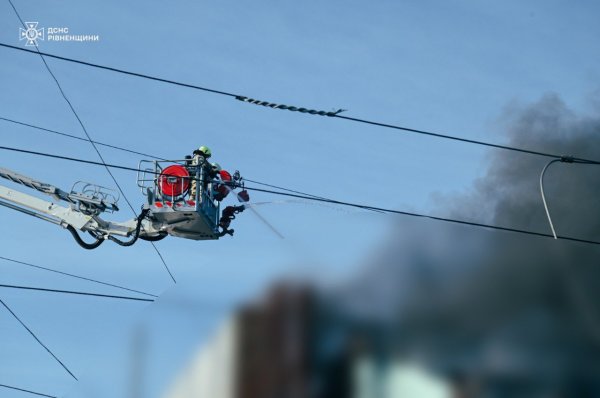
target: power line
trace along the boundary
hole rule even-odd
[[[298,194],[269,190],[253,187],[246,186],[245,189],[266,193],[328,203],[333,204],[358,208],[366,210],[417,217],[428,218],[433,220],[499,230],[542,237],[547,237],[554,238],[553,235],[527,230],[498,226],[494,225],[434,216],[412,212],[409,212],[355,203]],[[0,146],[0,150],[6,150],[59,159],[95,165],[103,166],[101,163],[87,160],[26,150],[23,149]],[[558,239],[566,240],[589,244],[600,245],[600,241],[595,241],[565,236],[558,236]],[[107,164],[106,166],[131,171],[139,171],[134,168],[124,166]],[[582,163],[593,164],[600,164],[600,162],[586,161]]]
[[[0,116],[0,120],[2,120],[19,125],[21,125],[45,132],[62,136],[69,138],[88,142],[86,139],[62,132],[54,130],[7,118]],[[108,147],[113,149],[144,156],[158,160],[169,161],[165,158],[135,151],[121,146],[94,141],[96,144]],[[308,193],[271,184],[249,179],[244,177],[244,180],[250,182],[269,187],[289,192],[315,197],[322,198],[322,197]]]
[[[28,127],[49,133],[62,136],[80,141],[89,142],[87,139],[70,134],[58,131],[27,123],[3,117],[0,116],[0,120]],[[159,157],[130,149],[121,147],[114,145],[101,142],[97,141],[94,141],[95,144],[106,147],[127,152],[134,154],[157,159],[162,160],[168,160]]]
[[[556,231],[551,217],[548,205],[546,200],[544,188],[544,177],[546,172],[551,165],[558,162],[567,163],[583,164],[592,165],[597,165],[599,163],[572,159],[572,157],[563,157],[559,159],[554,159],[550,161],[546,164],[542,170],[539,178],[539,182],[540,192],[543,204],[545,211],[553,237],[557,239]]]
[[[552,158],[560,158],[562,155],[527,149],[492,143],[443,134],[424,130],[410,128],[401,126],[362,119],[340,115],[335,115],[334,117],[350,121],[398,130],[413,133],[462,142],[484,146],[493,148],[506,150],[535,155]]]
[[[113,299],[126,300],[148,302],[154,302],[154,299],[126,296],[113,295],[94,293],[78,291],[63,290],[55,289],[34,287],[15,285],[0,284],[0,288],[6,288],[26,290],[40,291],[44,292],[57,293],[77,295],[90,296],[104,298],[109,298]]]
[[[79,116],[71,102],[66,95],[60,83],[52,71],[45,59],[43,54],[40,51],[36,43],[34,42],[35,47],[46,69],[56,84],[59,91],[65,101],[80,125],[85,135],[100,159],[103,164],[107,164],[106,163],[101,153],[88,132],[83,122]],[[133,213],[135,217],[138,217],[137,213],[132,205],[115,177],[109,168],[105,166],[105,168],[121,194]],[[172,273],[163,257],[154,242],[150,242],[174,283],[177,283]],[[27,29],[27,27],[11,0],[8,0],[11,6],[24,28]]]
[[[2,304],[11,314],[29,333],[38,343],[40,345],[62,366],[75,380],[79,380],[77,378],[67,367],[35,334],[10,308],[1,298],[0,300],[0,304]]]
[[[298,198],[308,200],[319,201],[334,204],[358,208],[366,210],[377,210],[386,213],[404,215],[408,216],[432,219],[433,220],[472,226],[530,235],[542,237],[554,238],[554,235],[526,230],[481,223],[467,221],[441,217],[417,213],[384,208],[367,205],[328,199],[321,199],[288,193],[278,192],[251,187],[246,186],[245,189],[273,194]],[[600,245],[600,241],[595,241],[565,236],[559,236],[556,238],[560,239],[589,244]]]
[[[433,137],[494,148],[551,158],[559,158],[564,154],[557,154],[524,148],[498,144],[429,131],[420,129],[416,129],[392,124],[345,116],[339,114],[340,110],[333,112],[314,111],[309,109],[293,107],[275,104],[270,102],[255,100],[246,96],[196,85],[190,84],[125,70],[47,53],[39,51],[35,51],[0,42],[0,47],[3,47],[28,53],[41,55],[59,60],[127,75],[199,90],[216,94],[232,97],[243,102],[254,104],[276,109],[285,109],[297,111],[302,113],[322,115],[358,123],[365,124]],[[581,160],[587,160],[589,159],[575,158]]]
[[[328,198],[306,193],[299,191],[283,187],[271,184],[261,182],[245,178],[243,180],[249,182],[263,186],[265,186],[283,191],[292,193],[307,196],[316,199],[329,200]],[[366,209],[368,210],[380,213],[384,213],[382,211],[373,209]]]
[[[275,185],[244,178],[245,181],[251,182],[256,184],[273,188],[288,192],[299,194],[321,199],[328,199],[319,196],[295,190]],[[44,131],[62,135],[68,137],[86,141],[85,139],[67,134],[51,130],[6,118],[0,117],[0,119],[14,123],[23,125]],[[576,160],[569,157],[562,156],[553,160],[550,162],[565,161],[564,159],[571,159],[571,163],[597,164],[597,162],[584,160],[580,159]],[[135,152],[125,148],[106,144],[100,144],[116,149],[129,152]],[[545,198],[542,189],[542,197],[546,210],[547,215],[548,211],[545,201]],[[165,159],[151,155],[142,154],[160,160],[165,160]],[[551,221],[549,217],[551,228],[553,232],[553,236],[555,236],[554,229]],[[368,209],[372,211],[381,212],[377,210]]]
[[[74,63],[105,70],[156,81],[179,86],[190,88],[231,97],[237,97],[238,95],[231,93],[191,84],[179,82],[173,80],[156,77],[144,74],[111,67],[74,59],[60,56],[39,51],[39,52],[23,48],[0,42],[0,46],[34,54],[42,54],[43,56]]]
[[[57,396],[45,394],[44,393],[36,392],[31,390],[20,388],[13,386],[2,384],[0,384],[0,388],[1,387],[18,391],[28,393],[34,395],[51,398],[58,398]]]
[[[340,109],[333,111],[325,111],[305,108],[303,107],[291,106],[283,104],[279,104],[255,99],[244,96],[236,96],[235,99],[240,101],[273,109],[278,109],[287,110],[295,112],[306,113],[311,115],[315,115],[332,117],[337,115],[342,112],[347,111],[344,109]]]
[[[99,166],[105,166],[112,168],[130,171],[138,171],[138,169],[130,167],[117,165],[113,164],[104,163],[83,159],[51,154],[41,152],[33,151],[17,148],[2,146],[0,146],[0,150],[4,150],[34,155],[76,162]]]
[[[103,285],[112,287],[145,295],[153,297],[159,297],[153,294],[137,290],[106,282],[65,272],[45,267],[21,261],[1,256],[0,255],[0,259],[10,262],[27,266],[63,275]]]
[[[327,199],[322,197],[315,195],[287,188],[250,179],[244,178],[245,181],[251,182],[256,184],[273,188],[288,192],[304,195],[320,199]],[[43,131],[61,135],[67,137],[86,141],[85,139],[68,134],[25,123],[2,117],[0,117],[0,120],[4,120],[10,122],[30,127]],[[562,156],[559,158],[553,159],[550,163],[561,161],[570,163],[591,164],[599,164],[599,162],[566,156]],[[138,154],[160,160],[165,160],[165,159],[151,155],[140,153],[118,146],[100,143],[96,142],[96,143],[110,147],[115,149]],[[542,197],[547,215],[549,216],[547,207],[545,202],[545,198],[542,187]],[[553,235],[556,240],[556,235],[550,217],[549,219],[551,228],[553,232]],[[377,210],[369,209],[378,212],[382,212]]]

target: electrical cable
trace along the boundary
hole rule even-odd
[[[31,124],[0,116],[0,120],[6,121],[11,123],[28,127],[49,133],[62,136],[80,141],[89,142],[86,138],[79,137],[74,135],[54,130]],[[94,141],[95,144],[113,149],[147,157],[165,161],[168,160],[159,157],[130,149],[117,146],[97,141]]]
[[[60,93],[80,125],[84,133],[103,164],[107,164],[106,163],[101,153],[92,139],[83,122],[77,113],[74,107],[66,95],[62,87],[46,61],[43,54],[40,51],[36,43],[34,42],[35,47],[45,67],[58,87]],[[138,215],[128,198],[115,177],[109,168],[105,166],[105,168],[121,194],[133,213],[136,218]],[[163,257],[154,242],[150,242],[174,283],[177,283],[172,273]],[[27,27],[11,0],[8,1],[24,28],[27,29]],[[88,244],[80,244],[82,247],[87,248]],[[102,243],[96,243],[98,246]]]
[[[328,203],[370,210],[378,210],[385,213],[402,215],[432,219],[433,220],[472,226],[530,235],[544,237],[553,237],[553,235],[532,231],[481,223],[467,221],[441,217],[417,213],[384,208],[335,200],[325,200],[288,193],[278,192],[252,187],[245,186],[245,189],[261,192],[299,198],[307,200],[320,201]],[[571,237],[565,236],[557,236],[560,239],[595,245],[600,245],[600,241],[595,241]]]
[[[63,61],[137,77],[161,82],[194,89],[235,98],[243,102],[255,104],[277,109],[285,109],[298,111],[303,110],[302,113],[322,115],[358,123],[393,129],[418,134],[483,146],[534,155],[552,158],[560,158],[561,155],[547,152],[492,143],[445,134],[437,133],[425,130],[411,128],[403,126],[340,115],[341,110],[333,112],[314,111],[308,109],[277,105],[266,101],[259,101],[237,94],[186,83],[180,82],[116,68],[47,53],[27,49],[0,42],[0,47],[3,47],[28,53],[41,55]],[[582,158],[575,158],[581,160],[587,160]]]
[[[4,384],[0,384],[0,388],[1,387],[18,391],[28,393],[34,395],[51,398],[59,398],[56,396],[37,392],[30,390],[17,387]]]
[[[299,191],[271,184],[261,182],[244,177],[244,181],[245,181],[268,187],[285,191],[298,194],[309,196],[316,198],[322,199],[326,199],[326,198],[319,196],[311,194],[306,193]]]
[[[544,181],[544,177],[545,173],[549,166],[556,162],[560,162],[560,159],[553,159],[544,166],[540,175],[539,182],[541,195],[544,207],[549,224],[554,239],[557,239],[557,235],[554,227],[552,221],[547,203],[545,196],[543,183]]]
[[[323,197],[291,189],[271,184],[261,182],[244,177],[244,181],[246,181],[257,184],[262,186],[266,186],[272,188],[277,189],[288,192],[297,194],[302,195],[308,196],[313,198],[320,199],[328,200],[328,198]],[[380,213],[384,213],[383,212],[378,210],[372,209],[366,209],[368,210]]]
[[[44,131],[60,135],[79,140],[87,141],[86,139],[68,134],[53,130],[47,129],[42,127],[36,126],[6,118],[0,116],[0,120],[4,120],[10,122],[30,127]],[[244,177],[244,180],[250,182],[269,187],[285,191],[322,199],[326,199],[326,198],[316,195],[279,186],[258,181],[249,179]],[[137,154],[159,160],[168,161],[168,160],[157,156],[136,152],[129,149],[114,145],[97,142],[97,144],[106,146],[114,149]],[[61,157],[62,159],[67,160],[80,161],[95,165],[103,165],[102,163],[67,157]],[[131,168],[125,168],[115,165],[108,165],[109,167],[128,170],[134,170]],[[42,153],[23,150],[24,153],[43,155]],[[141,239],[148,241],[157,241],[162,239],[149,239],[144,237]],[[9,150],[15,150],[15,148],[4,147],[0,147],[0,149]]]
[[[155,297],[159,297],[153,294],[134,289],[129,288],[114,284],[69,273],[45,267],[26,262],[13,259],[2,256],[0,256],[0,259],[10,262],[23,265],[30,267],[47,271],[78,279],[103,285],[119,289],[141,294],[148,296]]]
[[[137,172],[139,169],[130,167],[98,162],[85,159],[56,155],[40,152],[27,150],[25,149],[9,147],[4,146],[0,146],[0,150],[4,150],[9,151],[29,154],[33,155],[58,159],[93,165],[100,166],[107,166],[111,168]]]
[[[553,163],[559,161],[565,161],[562,159],[571,159],[570,163],[594,164],[598,164],[599,162],[584,159],[565,156],[560,156],[562,157],[550,161],[544,168],[540,176],[540,190],[546,214],[554,239],[557,239],[556,233],[552,221],[545,196],[543,185],[543,179],[547,168]],[[260,185],[298,194],[320,199],[327,199],[322,197],[315,195],[279,186],[244,178],[245,181],[251,182]],[[0,119],[14,123],[23,125],[45,131],[81,140],[85,140],[85,139],[67,134],[51,130],[6,118],[0,117]],[[104,145],[116,149],[133,153],[139,154],[161,160],[165,160],[165,159],[151,155],[140,153],[124,148],[112,145],[99,143],[100,145]],[[371,211],[381,212],[381,211],[373,209],[367,209]],[[152,241],[153,239],[142,238],[142,239]],[[157,239],[155,240],[161,240],[164,236]]]
[[[0,288],[6,288],[26,290],[40,291],[45,292],[67,294],[88,296],[114,299],[135,301],[150,302],[154,302],[155,299],[135,297],[129,296],[111,295],[105,294],[76,291],[54,289],[25,286],[16,285],[0,284]]]
[[[43,52],[39,52],[0,42],[0,47],[3,47],[35,54],[41,54],[46,57],[87,66],[119,73],[132,76],[143,78],[174,85],[195,89],[212,93],[233,97],[237,97],[239,95],[231,93],[191,84],[179,82],[173,80],[156,77],[140,73],[128,71],[125,70],[74,59]]]
[[[2,120],[47,132],[60,135],[79,140],[88,141],[83,138],[33,125],[11,119],[0,117],[0,120]],[[321,199],[328,199],[323,197],[304,192],[283,187],[254,180],[250,179],[244,177],[244,180],[252,183],[277,189],[284,191]],[[167,161],[166,159],[152,155],[137,152],[129,149],[114,145],[96,142],[97,144],[106,146],[115,149],[156,159],[158,160]],[[540,182],[540,188],[544,205],[553,235],[556,236],[547,205],[543,189],[543,176],[545,172],[545,168],[542,172]],[[573,157],[561,156],[561,158],[552,160],[550,164],[565,158],[573,159],[573,162],[591,164],[597,164],[597,162],[578,158],[576,162]],[[140,237],[141,239],[149,241],[157,241],[162,239],[167,236],[165,235],[155,238]],[[380,210],[368,209],[371,211],[382,213]]]
[[[545,195],[544,184],[544,177],[546,172],[551,165],[557,162],[570,163],[581,164],[596,165],[600,164],[598,162],[582,160],[577,159],[570,156],[563,156],[558,159],[554,159],[550,161],[544,166],[540,175],[539,182],[540,191],[544,208],[549,224],[554,239],[557,239],[556,231],[552,221],[547,202]]]
[[[38,343],[40,345],[62,366],[75,380],[79,380],[77,378],[61,360],[45,345],[27,325],[20,319],[4,301],[0,298],[0,304],[2,304],[11,314],[29,333]]]
[[[328,203],[364,209],[365,210],[374,210],[386,213],[428,218],[434,220],[479,227],[499,230],[543,237],[553,237],[553,235],[532,231],[467,221],[434,216],[379,207],[336,200],[332,199],[321,199],[317,197],[296,194],[245,186],[245,189],[266,193]],[[5,150],[71,161],[101,166],[105,166],[98,162],[39,152],[10,147],[0,146],[0,150]],[[596,241],[566,236],[557,236],[557,238],[576,242],[596,245],[600,245],[600,241]],[[138,172],[138,169],[119,165],[106,164],[107,167],[112,167],[124,170]],[[600,162],[573,160],[576,162],[587,164],[600,164]]]
[[[340,115],[335,115],[334,117],[350,121],[387,128],[439,138],[451,140],[494,148],[534,155],[551,158],[559,158],[561,155],[551,153],[528,149],[492,143],[444,134],[418,129],[410,128],[402,126],[384,123],[357,118]]]
[[[7,118],[0,116],[0,119],[8,122],[28,127],[49,133],[55,134],[69,138],[88,142],[88,140],[80,137],[54,130]],[[96,144],[114,149],[155,159],[163,161],[168,161],[168,159],[136,151],[116,145],[95,141]],[[265,186],[290,192],[324,199],[322,197],[308,193],[261,182],[249,179],[244,177],[244,180],[250,182]],[[143,237],[140,238],[144,240],[152,240],[156,241],[161,239],[150,239]]]

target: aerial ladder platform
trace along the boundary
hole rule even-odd
[[[142,160],[138,168],[137,184],[147,199],[137,217],[121,222],[117,222],[104,219],[103,215],[117,212],[120,195],[117,191],[91,183],[80,181],[76,182],[69,192],[5,168],[0,168],[0,177],[48,196],[51,200],[46,200],[5,185],[0,184],[0,206],[14,210],[63,227],[71,233],[79,245],[86,249],[94,249],[108,239],[122,246],[131,246],[139,239],[150,241],[161,240],[169,235],[194,240],[215,240],[234,231],[219,227],[220,204],[212,195],[211,185],[217,183],[206,177],[204,167],[190,165],[188,160],[175,161]],[[91,243],[82,238],[82,234],[89,234],[92,239]],[[241,186],[239,182],[231,183],[231,189]],[[241,205],[239,211],[244,210]]]

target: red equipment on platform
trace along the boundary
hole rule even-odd
[[[190,175],[187,169],[181,165],[172,165],[165,168],[161,173],[158,179],[158,187],[162,195],[175,198],[184,195],[188,190],[190,186]]]

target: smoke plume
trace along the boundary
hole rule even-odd
[[[436,222],[401,218],[397,223],[390,244],[371,260],[372,265],[344,292],[342,302],[355,316],[384,323],[393,337],[389,343],[403,353],[416,353],[436,367],[490,380],[505,377],[527,381],[549,391],[573,391],[574,386],[587,386],[600,376],[600,290],[596,287],[600,279],[600,246]],[[546,233],[550,233],[539,190],[539,174],[549,158],[495,149],[490,151],[487,171],[466,194],[440,198],[438,213],[454,218]],[[600,109],[593,115],[581,116],[574,113],[555,95],[548,95],[532,105],[510,108],[502,117],[507,145],[539,151],[600,160]],[[600,241],[600,166],[556,163],[547,171],[545,189],[553,221],[559,235]]]

